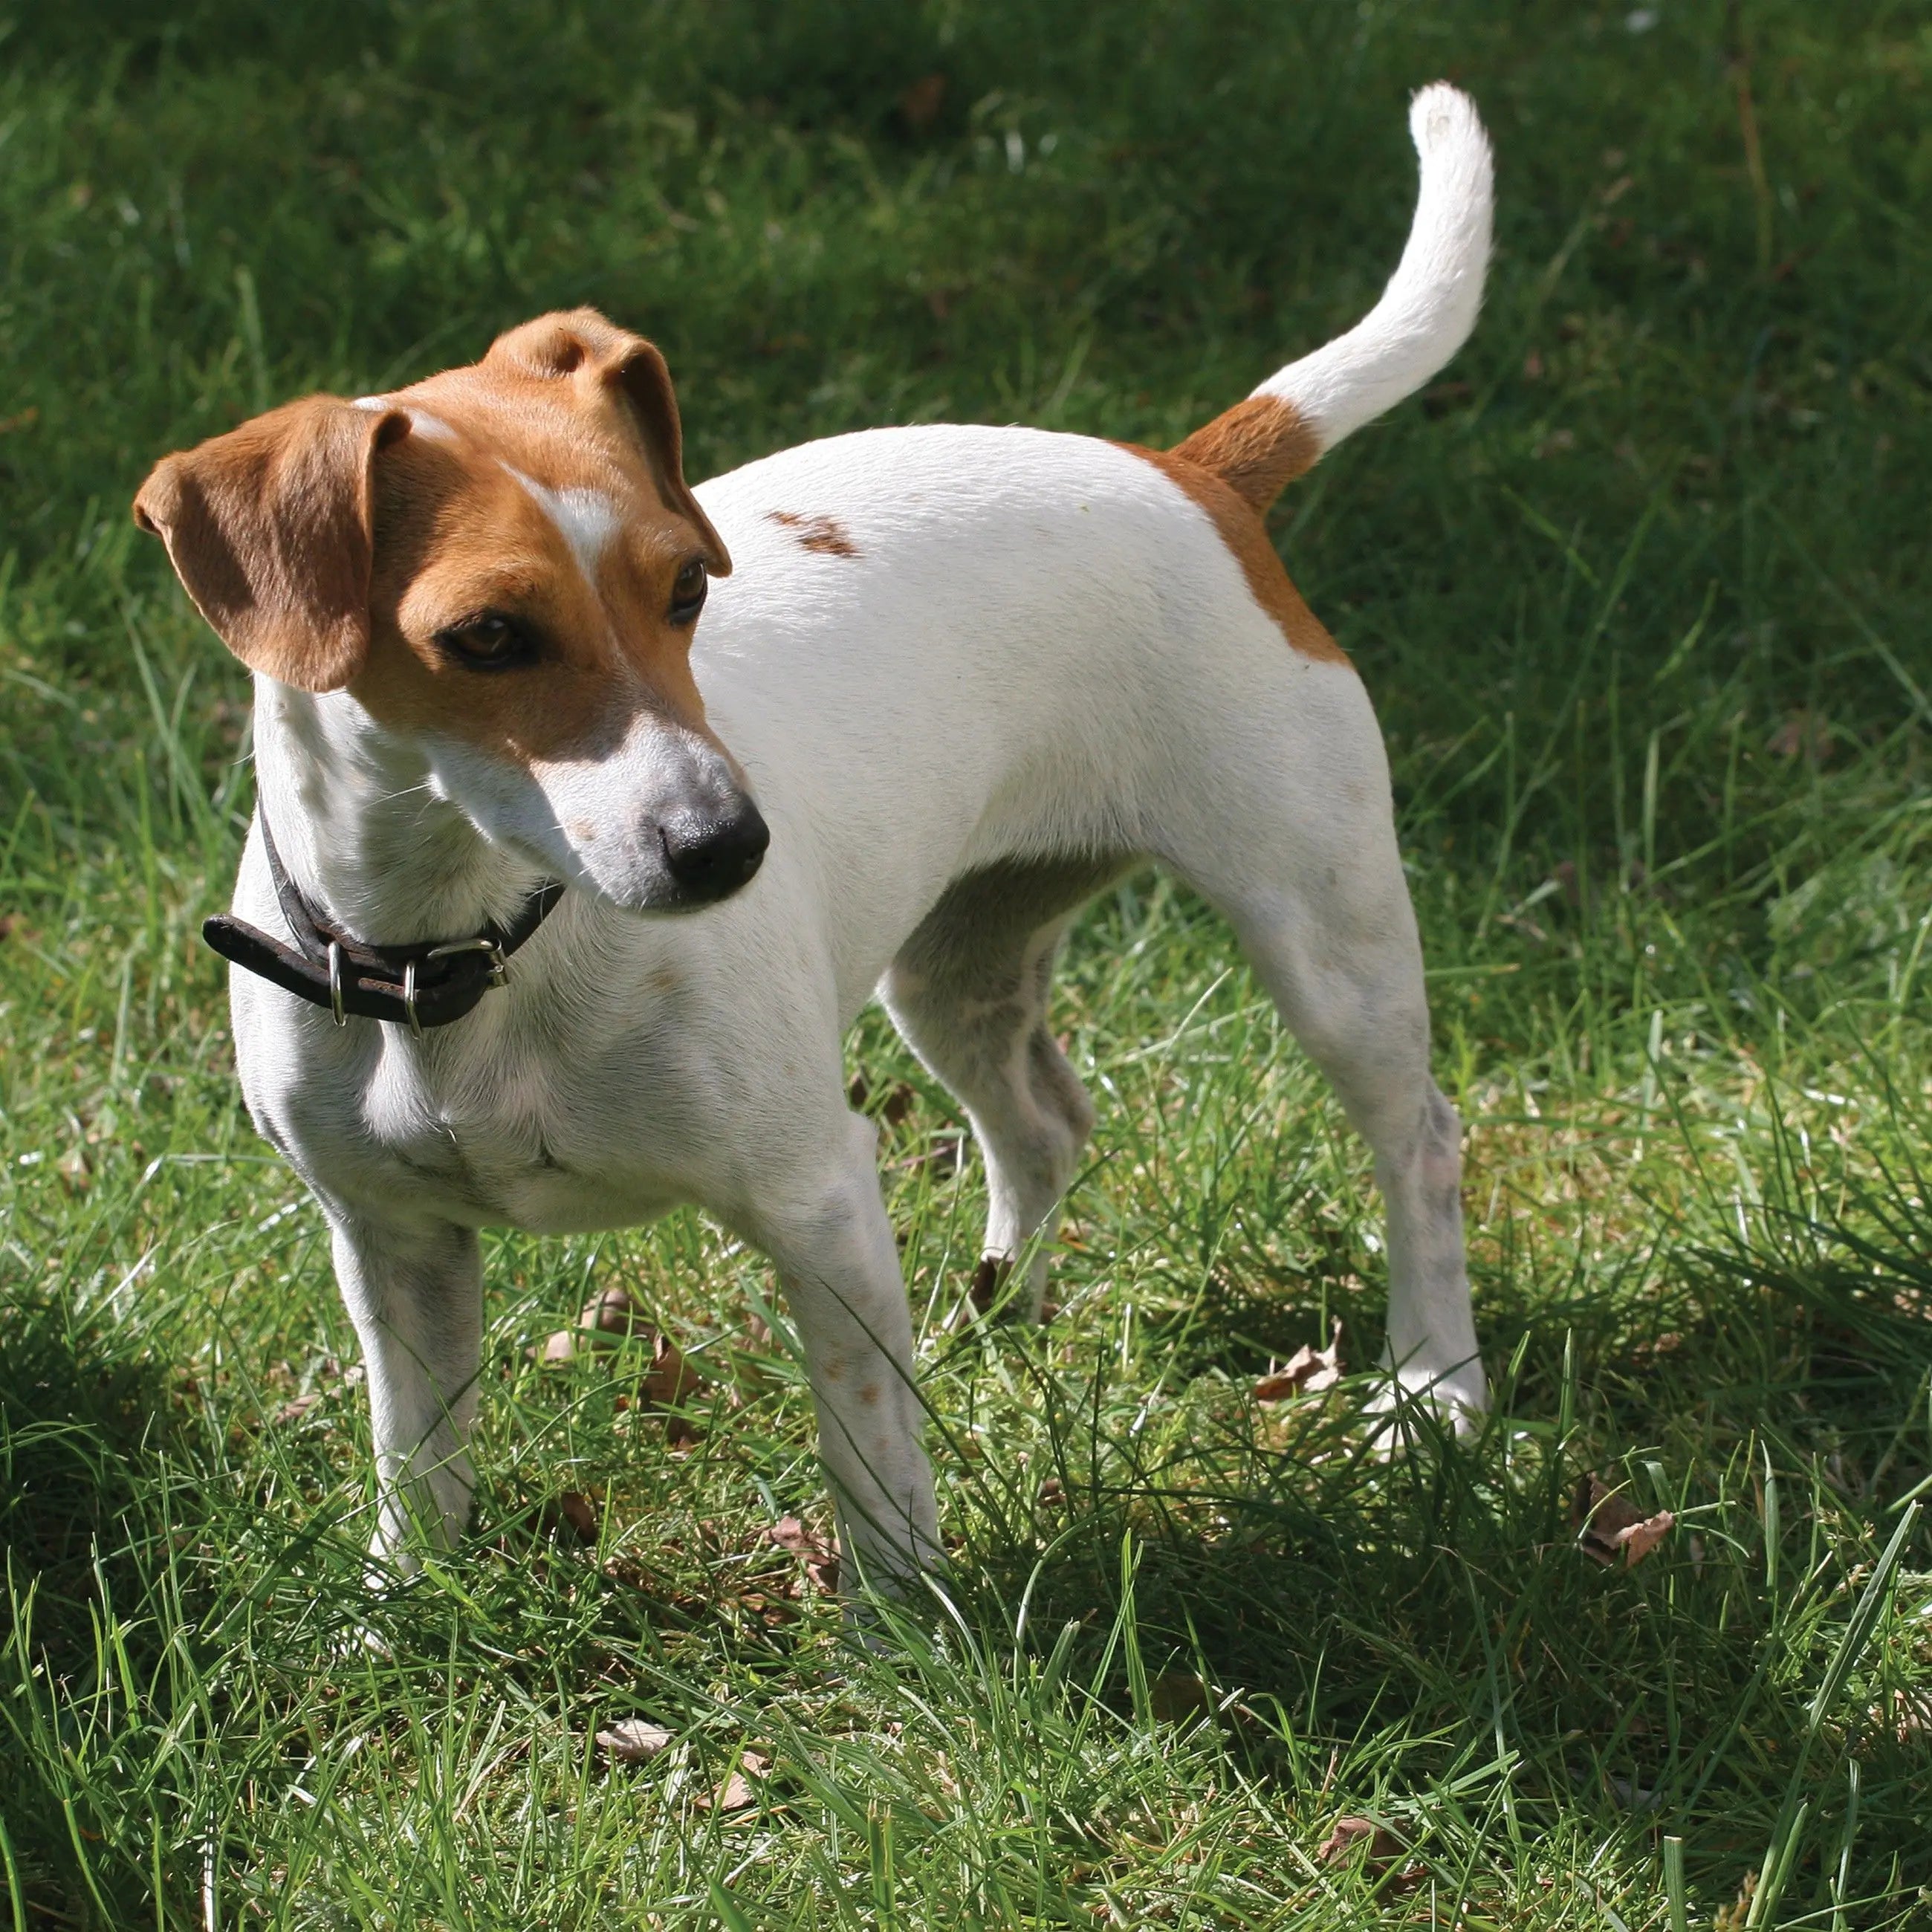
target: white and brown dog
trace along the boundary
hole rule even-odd
[[[338,1280],[364,1348],[381,1479],[376,1554],[408,1567],[411,1520],[446,1539],[466,1520],[482,1331],[478,1228],[600,1230],[697,1202],[774,1259],[802,1344],[847,1544],[877,1574],[931,1560],[939,1546],[904,1282],[876,1177],[874,1126],[846,1107],[841,1036],[875,989],[916,1053],[960,1099],[983,1150],[991,1204],[985,1252],[1012,1258],[1051,1223],[1094,1115],[1046,1019],[1054,954],[1076,910],[1106,881],[1150,860],[1173,869],[1226,915],[1259,977],[1370,1144],[1388,1216],[1390,1384],[1466,1418],[1486,1401],[1462,1256],[1458,1120],[1432,1082],[1424,974],[1375,716],[1360,679],[1286,578],[1262,520],[1282,484],[1438,370],[1474,325],[1490,244],[1491,157],[1472,104],[1439,84],[1414,100],[1420,194],[1402,262],[1370,316],[1166,453],[1019,428],[916,426],[837,436],[687,488],[676,401],[658,352],[588,310],[544,316],[499,338],[482,362],[380,398],[304,399],[159,464],[136,502],[206,618],[255,675],[258,808],[234,902],[208,934],[231,959],[237,1060],[254,1120],[311,1186],[331,1226]]]

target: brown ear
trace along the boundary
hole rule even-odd
[[[341,687],[358,670],[369,649],[372,544],[370,469],[375,452],[409,432],[409,418],[399,411],[358,407],[334,398],[316,396],[285,406],[157,464],[134,502],[135,521],[163,537],[177,575],[204,617],[244,664],[280,682],[317,693]]]
[[[583,308],[541,317],[497,338],[486,358],[539,377],[567,377],[602,383],[618,395],[638,434],[658,492],[666,508],[690,523],[698,538],[707,569],[713,577],[728,576],[733,568],[728,552],[685,481],[682,471],[681,426],[675,396],[665,360],[652,344],[616,327],[595,309]]]

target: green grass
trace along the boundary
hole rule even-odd
[[[14,1928],[1128,1925],[1490,1928],[1932,1924],[1932,38],[1922,8],[1669,0],[1646,16],[1586,6],[818,0],[788,8],[67,0],[34,7],[0,41],[0,1820]],[[1339,1318],[1358,1371],[1372,1359],[1384,1284],[1364,1154],[1201,907],[1143,879],[1103,902],[1072,949],[1058,1022],[1102,1106],[1054,1293],[1064,1312],[1037,1336],[957,1319],[975,1256],[982,1184],[947,1100],[869,1016],[851,1043],[877,1106],[913,1090],[885,1142],[957,1574],[890,1642],[858,1651],[764,1530],[787,1512],[823,1522],[801,1377],[756,1327],[766,1270],[694,1216],[618,1239],[503,1238],[489,1252],[489,1386],[476,1531],[416,1583],[371,1599],[367,1421],[320,1226],[237,1105],[218,966],[196,929],[228,891],[250,791],[244,686],[125,506],[157,454],[313,386],[358,393],[476,354],[496,329],[552,304],[595,302],[665,348],[683,396],[694,475],[818,434],[885,420],[1017,420],[1171,441],[1370,300],[1400,248],[1411,191],[1406,93],[1438,74],[1475,92],[1496,138],[1500,247],[1488,308],[1469,350],[1422,402],[1359,437],[1285,500],[1276,529],[1298,582],[1354,653],[1384,718],[1432,977],[1439,1072],[1469,1127],[1467,1205],[1494,1424],[1382,1463],[1365,1454],[1360,1385],[1265,1409],[1256,1374]],[[623,1400],[640,1364],[538,1367],[526,1351],[595,1286],[621,1280],[705,1370],[694,1447]],[[1634,1571],[1591,1564],[1574,1548],[1569,1497],[1594,1470],[1680,1526]],[[628,1714],[674,1733],[664,1754],[628,1770],[604,1762],[594,1733]],[[1344,1815],[1369,1816],[1405,1848],[1392,1862],[1327,1861],[1320,1849]],[[754,1803],[703,1802],[746,1748],[769,1761]],[[555,1498],[595,1500],[594,1542],[556,1524]]]

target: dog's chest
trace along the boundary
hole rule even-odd
[[[466,1022],[418,1041],[386,1026],[349,1067],[317,1068],[285,1083],[266,1109],[304,1168],[322,1188],[367,1212],[427,1213],[468,1225],[513,1225],[538,1232],[561,1232],[628,1225],[652,1217],[690,1196],[694,1179],[687,1171],[693,1099],[687,1070],[658,1054],[648,1033],[578,1020],[568,1029],[500,1010],[474,1028]]]

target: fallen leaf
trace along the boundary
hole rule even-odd
[[[1626,1567],[1634,1567],[1654,1550],[1676,1524],[1675,1514],[1666,1509],[1648,1517],[1642,1516],[1625,1499],[1592,1472],[1580,1478],[1572,1502],[1572,1522],[1579,1535],[1579,1547],[1594,1561],[1607,1566],[1622,1560]]]
[[[816,1542],[799,1518],[788,1514],[765,1532],[767,1540],[794,1554],[802,1554]]]
[[[642,1309],[622,1286],[613,1286],[600,1292],[583,1305],[575,1328],[554,1331],[541,1346],[528,1351],[530,1358],[548,1363],[568,1362],[584,1350],[603,1351],[629,1337],[650,1332]]]
[[[974,1308],[982,1315],[989,1312],[994,1305],[1007,1271],[1007,1264],[998,1257],[991,1255],[982,1256],[976,1267],[969,1288],[969,1298]]]
[[[1150,1712],[1156,1721],[1179,1724],[1204,1714],[1211,1714],[1215,1708],[1214,1698],[1199,1676],[1190,1673],[1171,1672],[1158,1675],[1148,1683]]]
[[[596,1732],[596,1742],[613,1762],[629,1764],[643,1762],[665,1750],[672,1742],[672,1734],[666,1728],[640,1718],[626,1718]]]
[[[738,1768],[734,1770],[711,1796],[700,1796],[694,1801],[698,1809],[732,1810],[745,1808],[754,1802],[757,1793],[750,1780],[761,1777],[769,1768],[769,1760],[758,1753],[748,1750],[741,1753]]]
[[[913,82],[900,95],[899,110],[908,128],[915,133],[924,131],[932,125],[942,110],[947,91],[947,79],[945,74],[934,70]]]
[[[662,1406],[674,1406],[703,1388],[702,1378],[687,1363],[680,1351],[668,1337],[660,1334],[654,1340],[652,1365],[644,1379],[644,1393],[650,1401]]]
[[[288,1426],[300,1421],[322,1402],[322,1397],[318,1391],[296,1395],[276,1410],[269,1419],[272,1425],[278,1426]]]
[[[1900,1747],[1911,1747],[1922,1743],[1932,1732],[1932,1693],[1911,1693],[1900,1688],[1892,1691],[1888,1702],[1870,1706],[1867,1714],[1871,1723],[1880,1732],[1888,1731]]]
[[[1318,1352],[1304,1344],[1282,1367],[1260,1378],[1253,1387],[1254,1398],[1262,1403],[1277,1402],[1297,1394],[1322,1392],[1335,1385],[1342,1372],[1340,1357],[1340,1321],[1334,1319],[1329,1348]]]
[[[568,1525],[584,1542],[594,1543],[598,1538],[600,1516],[596,1500],[588,1494],[574,1491],[563,1492],[556,1498],[547,1526],[554,1528],[560,1522]]]
[[[804,1559],[808,1577],[821,1594],[834,1595],[838,1590],[840,1575],[840,1553],[836,1543],[829,1543],[813,1534],[795,1516],[786,1516],[764,1533],[767,1540],[776,1546]]]
[[[92,1166],[84,1147],[77,1144],[70,1148],[56,1165],[56,1172],[69,1192],[77,1194],[86,1192],[92,1179]]]
[[[605,1336],[620,1339],[649,1331],[643,1311],[624,1287],[614,1284],[586,1303],[579,1314],[578,1328],[591,1334],[597,1346],[609,1346],[597,1338]]]
[[[1339,1818],[1328,1838],[1318,1848],[1316,1856],[1325,1864],[1343,1862],[1365,1846],[1365,1862],[1372,1870],[1385,1870],[1403,1851],[1400,1840],[1384,1826],[1366,1816],[1352,1815]]]
[[[648,1402],[661,1408],[675,1408],[704,1387],[703,1380],[668,1337],[661,1334],[656,1337],[652,1366],[643,1381],[643,1392]],[[666,1438],[673,1447],[687,1447],[696,1442],[698,1432],[694,1424],[681,1414],[672,1414],[666,1419]]]

